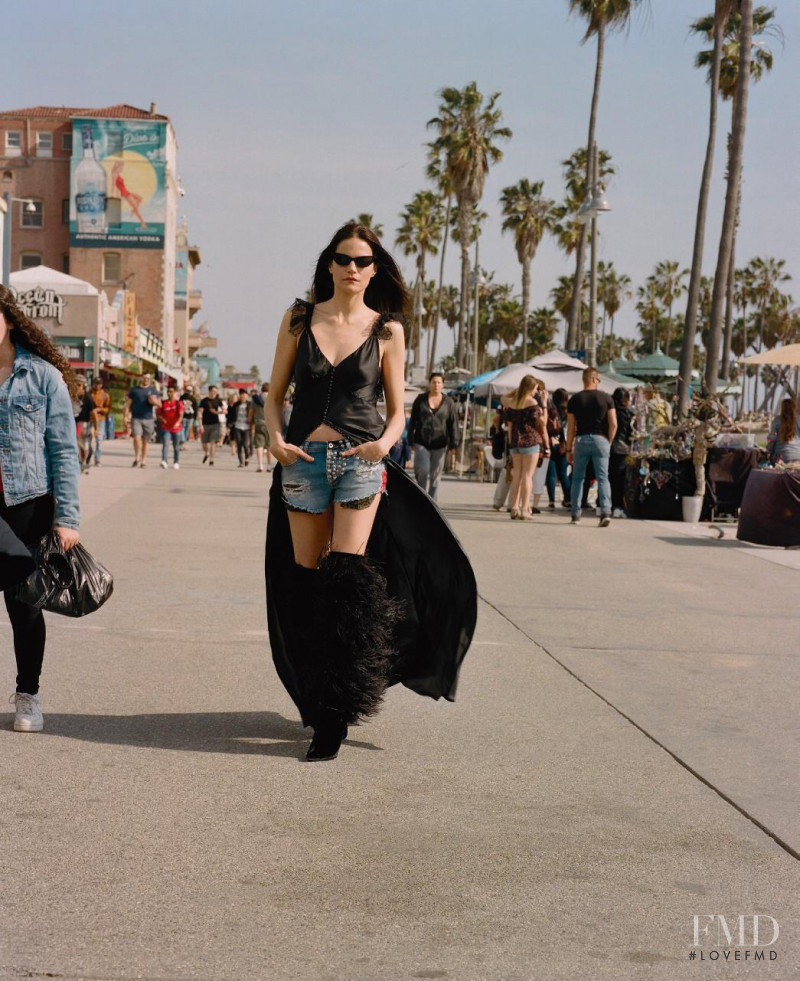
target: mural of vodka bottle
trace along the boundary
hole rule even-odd
[[[91,126],[86,124],[81,127],[82,136],[83,156],[75,171],[75,199],[77,218],[77,233],[105,233],[107,229],[106,208],[106,172],[96,158]]]

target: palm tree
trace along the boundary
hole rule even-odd
[[[554,209],[554,202],[542,196],[543,182],[532,183],[527,178],[523,178],[515,185],[504,188],[500,198],[504,220],[502,226],[503,231],[513,231],[517,256],[522,268],[522,298],[523,322],[527,322],[530,305],[530,291],[531,265],[544,233],[553,230],[555,224]],[[522,354],[523,361],[527,361],[527,331],[523,331]]]
[[[444,268],[448,236],[451,226],[451,215],[453,192],[452,185],[442,161],[441,154],[436,148],[435,143],[429,143],[429,161],[426,173],[429,179],[433,181],[438,191],[440,198],[445,198],[445,214],[439,270],[438,290],[436,295],[432,337],[429,347],[429,354],[426,374],[430,375],[434,368],[438,338],[438,330],[442,307]]]
[[[530,352],[532,357],[545,353],[551,350],[558,325],[558,314],[554,308],[543,306],[532,310],[527,321],[528,325],[526,333],[530,342]],[[523,361],[527,360],[525,348],[523,348]]]
[[[606,33],[623,28],[629,24],[633,10],[641,5],[644,0],[568,0],[569,11],[582,17],[588,22],[582,44],[594,35],[597,40],[596,64],[589,123],[586,157],[585,183],[587,187],[591,182],[590,168],[591,156],[589,149],[594,145],[600,84],[602,76],[605,41]],[[578,246],[576,250],[576,265],[566,347],[575,348],[577,339],[580,316],[587,226],[583,225],[580,231]]]
[[[687,296],[687,304],[682,341],[678,382],[678,414],[682,417],[687,414],[697,331],[697,319],[699,306],[706,217],[715,146],[717,109],[724,26],[736,0],[715,0],[712,30],[713,34],[712,60],[709,70],[710,98],[709,128],[696,216],[693,252]]]
[[[350,222],[363,225],[370,228],[379,239],[383,237],[384,230],[382,224],[374,222],[373,214],[369,213],[360,213],[354,218],[350,219]]]
[[[746,272],[749,282],[749,296],[752,303],[756,308],[758,340],[759,338],[759,352],[764,345],[768,309],[774,305],[781,306],[779,284],[790,280],[791,276],[784,272],[785,260],[756,257],[749,263]],[[756,371],[753,394],[753,406],[755,410],[757,401],[758,375]]]
[[[739,192],[746,123],[750,73],[753,21],[753,0],[740,0],[741,25],[739,39],[739,62],[737,84],[728,168],[728,180],[712,298],[711,318],[707,351],[705,378],[707,390],[712,394],[716,392],[719,373],[719,360],[723,310],[726,294]]]
[[[420,337],[421,329],[419,309],[422,305],[422,292],[425,281],[425,264],[427,254],[436,255],[442,235],[443,216],[441,199],[432,191],[424,190],[417,193],[401,214],[401,225],[397,232],[395,244],[403,249],[405,255],[415,255],[417,271],[415,290],[415,318],[414,351],[415,364],[420,365]]]
[[[558,284],[550,290],[550,298],[554,307],[568,325],[569,318],[572,301],[572,292],[574,280],[572,276],[561,275],[558,279]],[[585,279],[582,285],[582,296],[581,327],[583,327],[588,315],[588,307],[586,301],[588,290],[588,285]]]
[[[686,288],[682,281],[689,273],[688,269],[680,270],[678,261],[664,260],[656,264],[654,276],[658,291],[659,298],[667,310],[666,335],[664,345],[664,352],[670,354],[671,332],[673,323],[672,314],[673,303],[683,294]]]
[[[610,335],[613,339],[614,331],[614,318],[625,300],[632,298],[631,283],[630,277],[623,273],[618,273],[612,262],[605,263],[601,262],[598,265],[598,299],[603,307],[603,323],[601,335],[601,342],[605,335],[605,323],[607,315],[610,320]]]
[[[654,274],[646,278],[645,285],[637,287],[637,296],[639,297],[636,308],[640,316],[640,330],[644,342],[648,333],[652,332],[651,354],[655,352],[658,345],[658,329],[662,319],[659,287]]]
[[[493,93],[485,102],[474,81],[461,90],[449,87],[440,91],[440,115],[429,121],[428,126],[438,129],[439,135],[434,144],[445,162],[445,169],[451,182],[457,205],[457,221],[460,232],[461,278],[459,326],[456,356],[459,365],[463,364],[466,352],[470,262],[469,257],[469,226],[473,212],[482,197],[486,179],[490,166],[502,159],[502,152],[497,145],[497,141],[511,139],[511,130],[500,125],[503,114],[496,104],[501,93]]]
[[[736,99],[740,53],[739,37],[741,26],[741,14],[733,7],[729,12],[725,23],[719,72],[719,93],[722,99],[732,103],[732,119],[737,115]],[[774,8],[759,6],[753,10],[753,48],[751,52],[750,75],[754,84],[773,68],[773,53],[760,41],[754,38],[767,34],[783,40],[783,34],[780,28],[772,22],[775,15]],[[733,299],[735,274],[735,248],[741,204],[741,172],[739,178],[739,195],[735,204],[732,239],[726,285],[723,352],[720,376],[728,380],[730,369],[730,359]],[[713,40],[714,28],[714,15],[708,15],[693,22],[691,30],[709,40]],[[708,68],[710,74],[713,64],[714,48],[697,53],[695,66]],[[725,179],[731,181],[730,157],[732,140],[729,136],[728,147],[729,162]]]

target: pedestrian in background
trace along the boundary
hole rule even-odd
[[[539,506],[542,496],[546,488],[546,480],[549,467],[550,449],[550,443],[546,425],[548,398],[546,388],[543,382],[538,382],[534,396],[542,413],[541,417],[544,423],[544,431],[536,466],[533,474],[531,512],[535,515],[541,513]]]
[[[214,465],[215,450],[220,438],[220,418],[219,413],[223,406],[223,402],[219,395],[217,386],[211,384],[207,396],[199,402],[200,421],[200,434],[204,455],[202,461],[203,465],[208,461],[210,466]]]
[[[249,465],[250,451],[250,407],[247,392],[242,390],[231,405],[228,418],[233,421],[228,430],[232,437],[231,441],[238,455],[239,469]]]
[[[510,517],[514,519],[531,520],[533,516],[529,504],[531,497],[534,470],[537,465],[540,451],[547,439],[543,412],[535,396],[539,382],[533,375],[525,375],[516,389],[501,397],[501,406],[508,433],[508,443],[512,461],[512,476],[509,498]]]
[[[74,373],[46,335],[16,305],[14,295],[7,287],[0,287],[0,443],[5,449],[0,455],[0,517],[26,546],[34,546],[53,528],[67,551],[79,541],[79,467],[72,399],[78,394]],[[13,599],[7,591],[4,597],[11,625],[17,669],[16,691],[11,700],[15,706],[14,731],[40,732],[44,725],[38,686],[45,652],[46,630],[42,611]]]
[[[250,419],[252,443],[258,461],[257,472],[263,472],[265,468],[265,454],[266,456],[266,471],[270,472],[271,468],[270,462],[269,439],[265,416],[265,398],[269,391],[269,382],[264,382],[261,387],[261,393],[255,393],[252,397],[250,404]]]
[[[178,399],[175,387],[170,385],[167,389],[167,395],[158,408],[157,413],[161,433],[162,449],[162,457],[160,466],[165,469],[168,467],[168,448],[172,444],[173,454],[173,469],[177,470],[180,468],[179,461],[182,441],[183,419],[183,400]]]
[[[589,367],[583,370],[583,391],[572,396],[568,402],[567,459],[573,466],[571,497],[571,524],[580,524],[583,488],[588,463],[592,461],[598,485],[598,504],[600,515],[599,527],[607,527],[611,520],[611,499],[608,473],[610,446],[616,434],[617,424],[614,403],[611,397],[605,393],[598,391],[599,375],[595,368]]]
[[[448,448],[455,450],[458,445],[458,421],[455,403],[443,393],[444,379],[441,372],[434,372],[430,375],[428,392],[418,395],[412,406],[408,430],[408,439],[414,451],[414,473],[418,484],[428,493],[432,500],[437,500],[438,488]]]
[[[630,406],[631,400],[630,392],[622,387],[618,387],[613,394],[617,423],[617,429],[610,447],[609,474],[611,493],[612,518],[625,518],[625,481],[627,469],[626,460],[631,451],[633,416]]]
[[[770,461],[773,465],[780,462],[785,463],[794,463],[800,461],[800,422],[796,409],[796,401],[792,398],[782,399],[780,414],[773,419],[767,439],[767,450]]]
[[[155,424],[154,411],[161,403],[159,392],[152,384],[152,376],[148,372],[142,376],[141,384],[133,386],[128,392],[124,415],[126,433],[133,436],[135,460],[131,466],[145,468],[149,443],[155,434]]]
[[[195,438],[192,433],[193,428],[196,424],[198,403],[191,386],[186,386],[181,396],[181,400],[183,407],[183,419],[181,439],[182,443],[188,442],[191,438]]]
[[[107,422],[110,415],[111,402],[109,394],[104,390],[102,379],[97,375],[92,381],[90,394],[94,405],[92,416],[94,447],[93,445],[94,465],[101,466],[102,444],[107,434]]]
[[[547,420],[547,429],[551,450],[551,455],[548,463],[546,481],[550,509],[554,511],[556,504],[556,484],[560,484],[563,496],[563,506],[569,508],[570,504],[571,481],[568,471],[566,438],[567,426],[567,405],[569,396],[565,389],[561,388],[555,390],[548,405]]]
[[[72,401],[81,474],[89,473],[94,429],[93,419],[94,405],[93,399],[86,389],[86,379],[79,374],[75,379],[75,395]]]

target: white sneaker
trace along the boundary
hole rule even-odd
[[[15,707],[15,717],[13,725],[14,731],[23,732],[38,732],[43,730],[44,725],[39,694],[32,695],[25,693],[15,693],[9,700]]]
[[[178,462],[175,462],[173,465],[173,469],[178,470],[180,469],[180,466]]]
[[[166,469],[168,466],[167,462],[163,460],[162,460],[160,464],[160,467],[164,469]]]

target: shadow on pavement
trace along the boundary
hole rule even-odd
[[[55,736],[92,742],[194,752],[227,753],[304,758],[312,730],[303,727],[299,721],[293,721],[273,712],[190,713],[182,714],[108,715],[56,714],[47,712],[44,736]],[[376,751],[381,748],[369,742],[348,738],[347,745]]]
[[[718,548],[738,549],[742,547],[742,543],[736,540],[713,537],[695,537],[681,536],[673,538],[667,537],[657,536],[656,540],[672,545],[680,546],[699,547],[706,547],[711,546]]]

